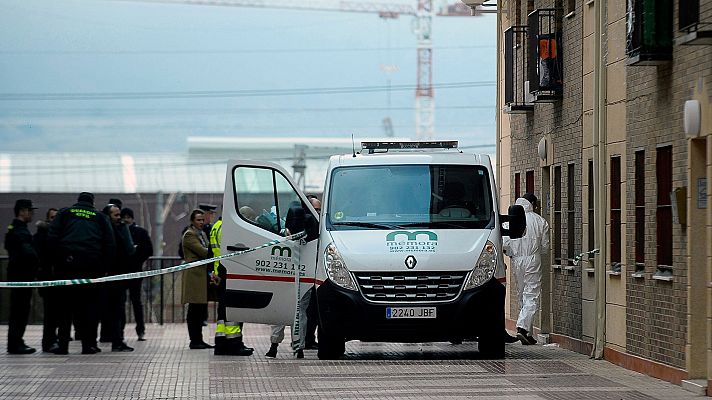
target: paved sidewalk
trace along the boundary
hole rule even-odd
[[[605,361],[592,360],[585,356],[551,346],[507,345],[507,359],[498,361],[478,360],[477,343],[392,344],[348,342],[344,359],[337,361],[319,361],[315,351],[306,351],[305,359],[295,359],[289,351],[287,340],[282,344],[277,359],[264,357],[269,345],[269,326],[246,324],[246,343],[257,349],[252,357],[213,356],[211,350],[188,350],[186,325],[164,325],[148,325],[146,342],[136,342],[132,325],[126,328],[128,343],[137,349],[132,353],[111,353],[109,344],[102,344],[103,352],[96,355],[80,355],[80,344],[72,342],[69,356],[36,353],[28,356],[8,355],[4,346],[8,326],[0,326],[0,399],[221,399],[225,398],[334,399],[411,399],[438,398],[442,399],[601,400],[691,399],[697,397],[678,386],[617,367]],[[30,326],[25,338],[29,346],[40,347],[41,326]],[[203,330],[211,343],[213,324]]]

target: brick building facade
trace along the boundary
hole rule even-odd
[[[513,203],[516,197],[531,190],[541,199],[541,213],[549,222],[552,234],[550,255],[543,260],[543,291],[538,330],[563,345],[670,381],[709,380],[712,376],[712,209],[706,188],[712,173],[712,0],[687,1],[499,0],[498,141],[499,191],[503,206]],[[509,277],[508,314],[511,328],[519,309],[513,275]]]

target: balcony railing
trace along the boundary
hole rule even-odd
[[[712,32],[709,28],[712,24],[708,23],[700,22],[700,7],[699,0],[681,0],[678,4],[678,30],[686,34],[675,39],[675,43],[685,45],[712,45]],[[704,27],[708,29],[700,29]]]
[[[525,80],[525,75],[527,71],[527,55],[526,50],[527,26],[512,26],[504,32],[505,60],[505,70],[504,74],[505,80],[505,101],[504,113],[523,113],[533,111],[532,97],[528,89],[528,84]]]
[[[563,81],[563,69],[560,9],[538,9],[528,15],[528,41],[529,57],[528,72],[529,92],[534,95],[534,102],[554,102],[562,99]]]

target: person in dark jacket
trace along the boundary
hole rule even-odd
[[[82,192],[74,205],[60,210],[50,225],[48,235],[48,243],[54,262],[55,274],[58,279],[97,278],[106,275],[105,267],[114,259],[116,250],[112,227],[107,217],[96,210],[93,205],[94,197],[93,193]],[[61,300],[60,309],[59,346],[55,354],[67,354],[72,317],[75,316],[77,332],[81,338],[82,346],[82,354],[94,354],[102,351],[97,346],[98,317],[96,307],[98,292],[96,285],[84,284],[61,287],[58,295]]]
[[[136,250],[133,256],[130,257],[128,265],[128,272],[142,272],[144,264],[149,257],[153,255],[153,248],[151,239],[146,229],[141,227],[135,223],[133,210],[129,208],[123,208],[121,211],[121,217],[123,221],[128,227]],[[145,327],[142,299],[141,298],[142,278],[127,281],[129,292],[129,298],[132,304],[136,326],[136,331],[139,341],[144,341]]]
[[[15,218],[9,226],[5,239],[4,245],[9,257],[8,274],[9,281],[34,281],[40,264],[39,259],[32,243],[32,236],[27,225],[32,219],[35,208],[29,199],[20,199],[15,202],[14,211]],[[11,354],[28,354],[35,353],[35,349],[26,345],[23,339],[29,315],[32,295],[32,288],[13,288],[10,292],[10,312],[8,326],[8,333],[7,352]]]
[[[103,316],[102,323],[110,333],[110,339],[112,343],[112,352],[127,352],[135,350],[124,342],[124,329],[126,318],[125,314],[126,292],[128,288],[127,282],[122,280],[108,283],[107,292],[108,296],[107,301],[107,307]],[[120,215],[120,209],[115,204],[109,204],[102,209],[102,213],[109,217],[113,230],[116,247],[116,256],[110,263],[108,267],[109,275],[117,275],[129,272],[129,267],[130,259],[135,253],[135,249],[128,226],[122,222]]]
[[[60,311],[57,307],[57,288],[45,287],[38,290],[39,293],[43,300],[43,325],[42,348],[42,352],[51,352],[57,350],[58,344],[57,329],[58,331],[58,322],[57,317]],[[47,240],[49,225],[56,216],[58,210],[55,208],[49,208],[46,214],[46,218],[36,223],[37,230],[33,238],[33,244],[40,260],[38,279],[44,281],[54,280],[53,267],[47,244]]]

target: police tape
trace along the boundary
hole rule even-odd
[[[305,231],[279,239],[276,239],[255,247],[206,259],[162,269],[114,275],[98,278],[86,278],[43,281],[9,282],[0,282],[0,288],[23,288],[64,286],[97,283],[101,283],[163,275],[182,271],[199,266],[230,258],[292,240],[298,240],[307,236]]]

